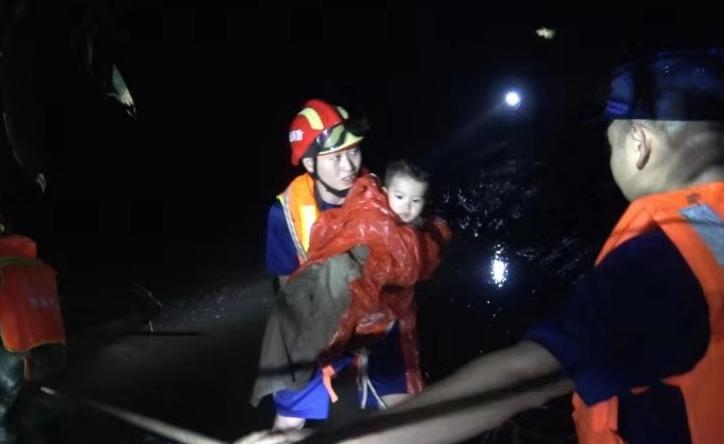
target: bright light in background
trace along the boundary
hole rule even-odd
[[[492,261],[491,260],[490,274],[492,282],[499,288],[502,288],[508,277],[508,263],[502,254],[503,252],[502,247],[498,246],[496,249],[495,254]]]
[[[507,92],[504,98],[506,105],[507,105],[511,108],[516,109],[520,106],[521,102],[521,98],[519,93],[515,91],[511,91]]]
[[[496,258],[497,259],[493,259],[491,269],[491,274],[493,281],[498,287],[502,287],[507,277],[507,267],[506,263],[501,260]]]
[[[554,29],[543,27],[536,29],[536,34],[540,37],[544,39],[549,40],[553,39],[555,36],[556,32]]]

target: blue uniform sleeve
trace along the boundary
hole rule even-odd
[[[574,381],[578,394],[589,405],[613,396],[627,394],[632,387],[653,385],[665,377],[685,372],[692,368],[704,354],[709,341],[708,309],[700,284],[674,244],[659,229],[628,241],[612,251],[602,263],[577,285],[567,303],[551,318],[528,331],[524,338],[538,343],[549,350],[561,363],[565,372]]]
[[[291,275],[299,266],[296,250],[284,216],[284,210],[279,202],[275,202],[270,208],[268,214],[266,236],[266,269],[270,274],[277,275]]]

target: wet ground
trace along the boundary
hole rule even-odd
[[[60,396],[46,396],[43,402],[51,411],[60,409],[61,423],[51,427],[52,442],[83,443],[123,443],[170,442],[119,422],[97,408],[88,406],[87,401],[96,401],[223,441],[229,441],[249,431],[269,424],[272,417],[269,408],[253,410],[246,401],[255,373],[255,366],[266,314],[270,305],[271,288],[269,280],[261,275],[250,275],[227,280],[215,288],[207,286],[199,297],[180,298],[163,306],[161,314],[148,323],[136,323],[125,326],[126,333],[99,343],[97,338],[79,335],[69,338],[69,359],[64,378],[56,388]],[[35,401],[40,401],[43,395],[35,394]],[[78,411],[84,420],[78,421]]]
[[[24,393],[21,403],[35,420],[26,419],[24,434],[29,443],[138,443],[148,444],[182,442],[230,442],[251,431],[267,427],[272,422],[273,410],[268,400],[255,410],[247,402],[256,371],[256,362],[265,320],[273,300],[270,280],[259,270],[243,276],[220,272],[212,279],[197,282],[181,290],[185,294],[167,295],[161,313],[148,323],[137,322],[118,327],[108,336],[103,336],[103,326],[69,338],[69,357],[65,376],[52,394],[37,390]],[[480,352],[501,347],[514,340],[512,322],[502,320],[503,309],[495,299],[465,301],[459,287],[452,292],[441,292],[440,288],[456,280],[453,264],[440,270],[442,278],[422,286],[419,291],[422,359],[428,381],[437,380]],[[475,442],[500,443],[510,441],[515,434],[534,433],[520,443],[546,442],[538,440],[541,436],[564,439],[570,433],[566,401],[553,408],[531,414],[505,426],[495,435],[486,435]],[[324,426],[334,426],[365,414],[357,409],[352,375],[343,375],[339,384],[342,400],[333,407],[330,421]],[[102,407],[119,408],[122,416],[131,413],[141,416],[141,426],[107,413]],[[465,241],[450,247],[457,256],[465,258]],[[187,441],[191,433],[197,433],[197,441]],[[162,422],[160,433],[157,423],[149,424],[149,420]],[[456,332],[449,331],[449,325],[457,325]],[[461,340],[461,331],[471,336]]]
[[[251,431],[267,428],[273,420],[273,408],[268,399],[258,408],[251,408],[248,399],[256,373],[256,365],[264,324],[271,305],[272,289],[268,278],[260,274],[227,281],[225,285],[196,299],[185,299],[166,306],[161,314],[149,323],[129,324],[136,330],[114,338],[77,337],[69,342],[69,361],[62,382],[51,391],[44,388],[29,390],[21,397],[22,411],[37,416],[35,420],[21,421],[22,433],[32,443],[123,443],[230,442]],[[352,375],[341,375],[338,390],[343,398],[334,408],[327,426],[333,426],[362,414],[353,403],[356,399]],[[189,436],[198,433],[197,442]],[[110,414],[108,408],[119,409]]]
[[[182,290],[185,294],[168,295],[160,314],[149,322],[111,323],[86,329],[69,338],[68,363],[63,380],[52,390],[27,390],[20,402],[24,413],[36,418],[21,421],[22,433],[29,442],[48,443],[165,443],[187,441],[192,434],[198,434],[196,443],[230,442],[251,431],[267,428],[273,420],[273,407],[268,400],[258,408],[251,408],[248,399],[256,373],[257,359],[265,322],[273,300],[271,280],[260,271],[243,276],[219,273],[213,281],[198,282]],[[343,376],[340,390],[343,400],[335,407],[328,426],[360,413],[354,405],[355,395],[351,376]],[[121,409],[109,414],[108,407]],[[140,415],[140,423],[129,414]]]
[[[189,442],[230,442],[251,431],[267,427],[273,419],[273,408],[268,400],[255,410],[247,402],[255,375],[257,358],[265,321],[273,299],[270,279],[259,271],[245,275],[219,274],[213,281],[197,282],[180,291],[187,293],[165,301],[161,313],[148,323],[136,322],[115,329],[110,336],[104,336],[102,327],[76,334],[69,339],[69,359],[64,377],[53,395],[34,390],[26,393],[23,400],[37,420],[28,426],[35,431],[30,443],[141,443],[146,444],[184,442],[169,437],[192,432],[209,439]],[[524,297],[528,306],[503,298],[521,291],[521,286],[503,285],[494,274],[489,261],[500,255],[461,241],[451,245],[450,253],[459,258],[444,265],[438,279],[419,288],[420,332],[423,367],[428,383],[438,380],[479,354],[511,344],[543,306],[551,304],[550,298],[535,296],[535,291]],[[475,442],[508,443],[517,435],[520,443],[565,442],[571,433],[567,400],[552,407],[526,415],[506,425],[494,435],[486,435]],[[365,414],[357,409],[352,375],[343,376],[338,386],[342,399],[332,410],[332,416],[326,426],[334,426]],[[143,416],[141,427],[103,411],[105,405]],[[514,259],[507,258],[508,278],[512,278],[524,266]],[[148,424],[149,419],[163,422],[164,432],[156,433]],[[460,272],[473,274],[478,270],[479,281],[460,278]]]

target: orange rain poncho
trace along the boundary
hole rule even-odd
[[[349,303],[341,318],[327,348],[320,356],[320,363],[324,365],[347,349],[350,339],[382,335],[393,321],[399,321],[401,346],[406,369],[406,379],[409,393],[416,393],[422,390],[423,383],[419,368],[416,326],[416,309],[414,299],[414,284],[431,276],[439,264],[441,249],[451,235],[450,230],[442,219],[433,217],[420,229],[403,222],[389,207],[386,195],[381,189],[374,175],[365,175],[356,180],[341,208],[328,210],[320,214],[312,229],[308,261],[293,275],[291,279],[331,257],[348,252],[356,247],[363,246],[367,248],[367,255],[359,278],[348,283]]]
[[[23,236],[13,235],[0,238],[0,331],[4,348],[14,352],[22,352],[44,344],[65,343],[65,333],[57,289],[54,269],[37,258],[37,247],[33,240]]]

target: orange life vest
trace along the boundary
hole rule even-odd
[[[31,238],[14,235],[0,238],[0,330],[4,348],[10,351],[17,352],[25,351],[43,344],[65,343],[64,326],[57,291],[55,270],[38,259],[36,245]]]
[[[664,379],[663,383],[678,387],[682,393],[686,409],[692,444],[718,444],[724,441],[724,328],[724,182],[715,182],[677,191],[648,196],[635,200],[622,217],[605,244],[596,262],[597,265],[613,250],[629,239],[659,227],[676,246],[692,270],[702,288],[709,309],[710,335],[708,347],[702,359],[688,372]],[[573,394],[574,414],[580,444],[625,444],[618,432],[618,398],[614,397],[587,407],[578,395]],[[637,388],[631,391],[635,393],[646,388]]]
[[[306,173],[299,176],[293,180],[283,193],[279,194],[277,197],[281,204],[283,209],[287,226],[292,238],[300,265],[306,261],[311,234],[311,229],[319,214],[318,206],[316,201],[314,188],[315,182],[311,175]]]

